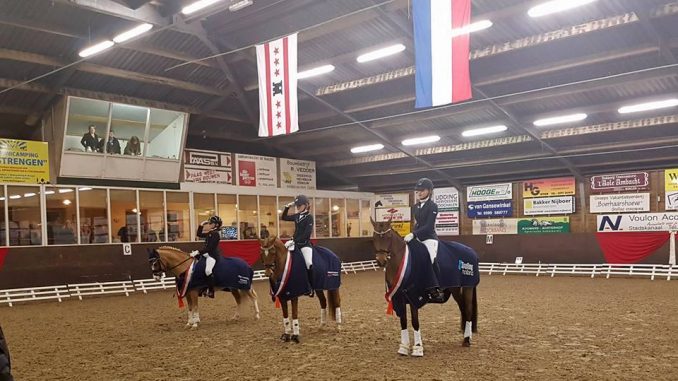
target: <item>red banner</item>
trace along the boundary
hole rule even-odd
[[[7,248],[0,248],[0,271],[2,270],[4,263],[5,258],[8,253],[9,249]]]
[[[653,253],[665,244],[670,239],[670,232],[608,232],[606,233],[597,233],[597,240],[604,254],[607,263],[616,264],[630,264],[637,263]]]
[[[251,266],[259,260],[260,256],[260,242],[257,240],[247,240],[237,241],[220,241],[220,247],[224,257],[237,257],[243,259]],[[311,240],[314,245],[317,240]],[[287,240],[283,240],[284,243]]]

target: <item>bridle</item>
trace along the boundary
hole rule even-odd
[[[185,259],[176,265],[171,267],[172,268],[167,268],[164,263],[161,259],[159,253],[158,255],[156,251],[156,255],[149,259],[149,263],[151,264],[152,270],[152,274],[155,276],[160,276],[164,273],[168,273],[185,263],[193,258],[189,256]],[[158,268],[159,266],[159,271],[153,271],[157,264]]]
[[[381,255],[379,254],[384,255],[386,261],[384,265],[386,265],[391,258],[391,253],[390,246],[389,244],[389,249],[376,249],[376,256]],[[390,228],[384,231],[374,231],[374,234],[378,235],[379,237],[383,239],[386,234],[392,231],[392,228]]]
[[[260,248],[263,252],[265,258],[269,257],[268,256],[270,251],[275,249],[275,246],[276,245],[272,244],[268,247],[260,246]],[[269,269],[272,271],[274,271],[276,267],[276,261],[274,260],[273,262],[268,264],[264,263],[264,267],[265,269]]]

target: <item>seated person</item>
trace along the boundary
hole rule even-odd
[[[124,150],[124,155],[140,156],[141,154],[141,147],[139,138],[136,136],[132,136],[129,141],[128,141]]]
[[[98,152],[100,144],[100,139],[96,132],[96,128],[94,124],[88,126],[88,132],[84,134],[82,140],[81,138],[81,143],[85,149],[86,152]]]
[[[121,149],[119,141],[114,135],[114,131],[111,129],[106,140],[101,140],[98,148],[100,152],[104,152],[110,154],[121,154]],[[103,149],[105,145],[105,150]]]

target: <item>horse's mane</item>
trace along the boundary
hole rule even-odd
[[[184,253],[184,251],[175,247],[169,246],[160,246],[162,247],[158,247],[158,250],[162,249],[163,250],[168,250],[177,251],[183,253]]]

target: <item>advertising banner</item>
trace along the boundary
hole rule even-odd
[[[438,213],[436,218],[435,227],[436,233],[439,235],[459,235],[459,193],[457,189],[453,187],[449,187],[445,188],[437,188],[434,193],[433,200],[438,206]]]
[[[472,186],[467,187],[467,202],[473,202],[489,201],[500,200],[512,200],[512,183],[501,183],[499,184],[495,184]]]
[[[232,161],[232,153],[189,149],[184,150],[184,182],[229,184],[233,184]]]
[[[525,219],[519,219],[518,224],[518,234],[534,234],[557,233],[570,233],[570,226],[569,217],[537,217],[539,218]]]
[[[518,220],[514,218],[509,218],[505,219],[493,219],[473,220],[473,235],[493,235],[516,234],[518,233],[517,222]]]
[[[553,197],[560,196],[575,195],[575,181],[574,177],[564,177],[560,178],[542,179],[535,180],[531,180],[523,182],[523,198],[546,197]]]
[[[658,231],[678,231],[678,212],[669,212],[665,213],[624,214],[597,215],[597,232],[627,232]]]
[[[635,193],[633,194],[620,194],[598,195],[590,195],[590,213],[613,213],[636,212],[646,212],[650,211],[650,193]]]
[[[386,208],[391,207],[408,206],[410,205],[408,193],[390,193],[386,194],[376,194],[374,197],[374,204],[375,208],[379,208],[384,207]]]
[[[404,222],[402,221],[409,222],[411,219],[411,207],[393,207],[391,208],[376,208],[376,214],[375,221],[380,222],[389,220],[393,221]]]
[[[591,177],[590,184],[591,191],[595,193],[627,191],[650,190],[650,178],[648,172],[634,172],[636,173],[613,174],[594,176]]]
[[[669,169],[665,170],[665,210],[678,210],[678,168],[676,169]]]
[[[48,142],[31,141],[10,139],[0,139],[0,183],[12,183],[45,184],[50,183]]]
[[[524,214],[529,216],[534,215],[572,214],[575,210],[574,196],[568,196],[564,197],[556,197],[523,199],[524,207]]]
[[[511,200],[498,200],[493,201],[473,202],[467,202],[467,214],[469,218],[505,217],[511,217],[513,213],[512,204]]]
[[[296,160],[294,159],[280,158],[280,187],[284,189],[300,189],[309,190],[316,189],[316,164],[314,161]]]
[[[260,156],[254,155],[236,154],[236,162],[238,185],[252,187],[277,187],[277,170],[276,159],[272,157]]]

